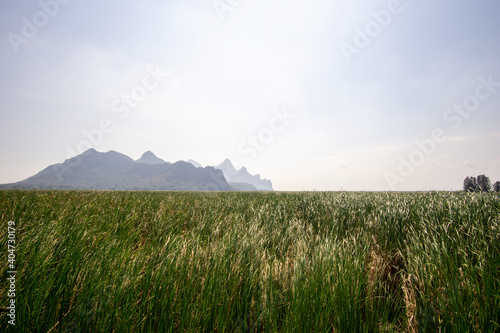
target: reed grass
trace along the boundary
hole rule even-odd
[[[25,332],[482,332],[500,331],[500,201],[498,195],[442,192],[416,193],[348,193],[344,192],[260,193],[36,191],[0,191],[1,247],[7,250],[7,221],[16,221],[17,251],[17,330]],[[7,282],[5,277],[0,281],[2,314],[0,330],[9,329],[6,316]],[[7,272],[7,259],[5,254],[0,269]]]

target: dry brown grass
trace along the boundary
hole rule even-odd
[[[406,327],[406,332],[413,333],[417,333],[418,329],[416,314],[416,306],[417,308],[416,299],[416,281],[415,277],[411,274],[404,277],[403,283],[401,287],[403,292],[405,304],[407,322]]]
[[[384,252],[380,247],[374,235],[372,238],[373,244],[369,255],[368,266],[369,271],[368,276],[368,294],[373,304],[379,304],[380,300],[386,306],[393,306],[397,308],[400,299],[404,301],[406,316],[406,323],[401,323],[401,331],[413,333],[417,331],[416,308],[416,295],[414,277],[406,273],[404,256],[401,252],[389,253]]]

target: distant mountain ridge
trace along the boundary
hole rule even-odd
[[[213,167],[220,170],[223,172],[225,178],[231,186],[238,190],[243,191],[274,191],[271,180],[266,179],[261,179],[260,174],[254,175],[250,174],[245,167],[240,168],[242,169],[237,170],[229,159],[226,159],[220,164]],[[191,159],[187,161],[197,167],[201,167],[203,165]]]
[[[202,165],[194,160],[193,159],[189,159],[187,162],[192,164],[194,166],[198,168],[202,167]]]
[[[146,152],[136,161],[125,155],[115,151],[99,152],[94,149],[90,149],[79,155],[48,167],[31,177],[19,182],[8,184],[0,185],[0,189],[16,188],[31,189],[37,188],[42,189],[84,189],[107,190],[133,190],[206,191],[259,190],[251,184],[241,183],[230,184],[226,179],[223,171],[210,166],[204,168],[195,166],[188,162],[180,161],[172,164],[159,158],[150,151]]]
[[[261,191],[273,191],[272,182],[267,179],[261,179],[260,174],[254,175],[250,174],[245,167],[240,168],[242,169],[237,170],[229,159],[225,159],[221,164],[213,167],[222,171],[226,180],[231,184],[249,184]]]
[[[169,163],[160,158],[158,158],[155,154],[150,151],[147,151],[142,155],[140,159],[139,159],[136,161],[140,163],[153,164],[165,164],[165,163],[169,164]]]
[[[225,180],[222,172],[212,167],[196,168],[187,162],[181,161],[171,164],[165,162],[155,164],[138,162],[123,154],[113,151],[102,153],[90,148],[85,152],[62,163],[51,165],[35,175],[17,183],[3,185],[2,188],[13,188],[72,189],[119,190],[159,190],[208,191],[227,191],[234,190]]]

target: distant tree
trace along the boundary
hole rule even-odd
[[[498,181],[494,183],[493,188],[494,191],[500,194],[500,181]]]
[[[466,177],[465,181],[464,179],[463,187],[464,191],[469,192],[475,192],[479,191],[479,187],[477,181],[475,177]]]
[[[480,191],[483,192],[490,192],[491,190],[491,183],[490,178],[484,175],[479,175],[477,178],[477,183]]]

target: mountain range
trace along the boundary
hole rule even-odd
[[[16,188],[65,189],[127,190],[212,191],[225,191],[238,190],[253,191],[272,190],[271,181],[264,180],[266,186],[262,187],[263,182],[258,175],[253,177],[244,168],[243,177],[236,177],[228,172],[229,181],[225,176],[232,164],[226,160],[220,165],[223,170],[210,166],[204,167],[192,165],[194,161],[187,162],[181,161],[170,163],[158,158],[152,151],[147,151],[136,161],[125,155],[115,151],[99,152],[94,149],[89,149],[83,153],[60,163],[49,166],[35,175],[17,183],[0,185],[0,189]]]
[[[250,174],[245,167],[240,168],[242,169],[237,170],[229,159],[226,159],[220,164],[214,167],[217,169],[222,171],[225,178],[233,187],[237,187],[241,190],[251,190],[246,187],[248,183],[258,190],[263,191],[273,191],[272,182],[266,179],[261,179],[260,174],[254,175]]]
[[[141,156],[142,157],[135,162],[150,164],[171,164],[158,157],[155,154],[150,151],[147,151]]]

